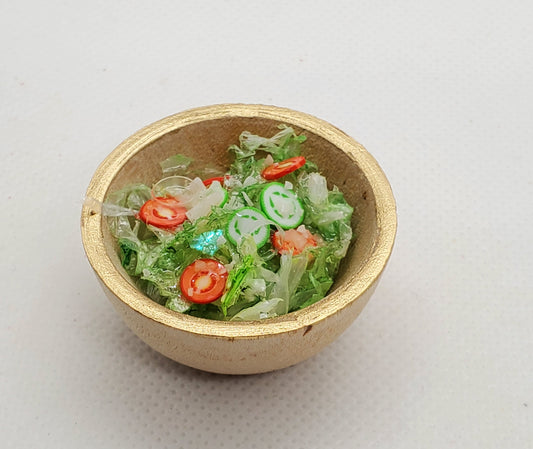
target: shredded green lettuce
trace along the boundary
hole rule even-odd
[[[243,285],[246,278],[250,273],[254,266],[252,257],[248,254],[241,263],[233,267],[228,277],[226,287],[227,285],[227,291],[221,299],[222,310],[225,316],[229,308],[236,304],[240,295],[242,292]]]
[[[317,173],[304,173],[300,176],[297,190],[300,198],[304,206],[305,213],[304,224],[315,229],[328,241],[336,248],[335,254],[338,259],[342,259],[345,255],[352,238],[351,218],[353,213],[353,209],[346,201],[343,195],[336,186],[331,190],[328,190],[326,180],[323,176]]]
[[[227,150],[235,155],[234,163],[230,167],[230,173],[238,178],[241,182],[248,178],[254,178],[260,183],[265,182],[260,176],[261,171],[265,166],[265,158],[256,160],[255,156],[259,152],[269,153],[272,162],[279,162],[292,157],[301,155],[301,145],[306,139],[306,135],[297,135],[293,128],[283,125],[279,125],[280,131],[271,138],[265,138],[245,131],[239,136],[240,145],[232,145]]]

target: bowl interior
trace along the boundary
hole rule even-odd
[[[127,159],[109,185],[106,195],[122,188],[129,184],[139,182],[151,185],[163,176],[159,163],[170,156],[179,153],[192,157],[198,166],[207,165],[224,169],[232,162],[227,151],[228,145],[237,144],[240,133],[245,130],[263,136],[271,136],[280,131],[277,127],[282,121],[261,117],[223,117],[185,125],[154,139],[148,139],[139,149]],[[295,129],[297,133],[304,133],[308,139],[303,145],[303,154],[318,165],[320,171],[328,180],[329,187],[336,185],[344,194],[348,202],[354,209],[352,225],[356,237],[340,267],[339,273],[330,293],[336,290],[362,269],[372,253],[378,234],[375,194],[369,180],[353,156],[343,151],[332,143],[310,130],[285,122]],[[114,266],[128,282],[133,283],[120,264],[115,241],[110,233],[105,218],[102,225],[105,248]]]

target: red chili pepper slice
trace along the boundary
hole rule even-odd
[[[156,197],[145,202],[138,213],[138,218],[146,223],[162,229],[174,229],[185,221],[187,209],[174,197]]]
[[[262,172],[262,177],[267,180],[273,180],[278,179],[296,170],[304,165],[306,161],[305,157],[301,156],[297,156],[285,160],[281,162],[277,162],[265,168]]]
[[[203,184],[207,187],[209,187],[214,181],[218,181],[221,185],[223,185],[224,179],[224,177],[212,177],[214,178],[210,178],[203,181]]]
[[[201,304],[210,303],[221,297],[225,289],[228,273],[223,264],[213,259],[199,259],[194,262],[185,268],[180,279],[180,288],[185,298],[192,302]]]
[[[224,185],[224,181],[225,179],[229,179],[231,177],[228,175],[225,176],[215,177],[204,180],[203,182],[206,187],[209,187],[214,181],[218,181],[222,186]]]

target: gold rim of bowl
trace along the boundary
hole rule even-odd
[[[397,227],[395,202],[389,182],[374,158],[356,141],[332,125],[311,115],[276,106],[237,104],[222,104],[188,110],[165,118],[143,128],[121,143],[98,167],[89,185],[86,196],[100,202],[104,201],[110,183],[128,160],[148,144],[169,132],[199,122],[234,117],[261,118],[270,119],[296,126],[330,141],[348,155],[364,172],[374,192],[377,218],[378,234],[370,256],[361,270],[351,274],[347,281],[322,300],[301,310],[282,316],[259,321],[231,322],[204,319],[174,312],[154,302],[129,283],[114,266],[104,246],[101,214],[95,211],[87,204],[83,206],[81,222],[83,244],[90,263],[99,277],[109,290],[132,309],[150,319],[176,329],[209,337],[235,339],[252,339],[293,331],[312,325],[337,313],[361,296],[379,277],[387,262],[392,250]]]

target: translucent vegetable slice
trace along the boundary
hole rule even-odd
[[[187,212],[187,217],[192,221],[194,221],[200,217],[206,216],[210,213],[213,206],[218,206],[222,207],[228,200],[228,193],[221,185],[219,181],[213,181],[198,197],[196,202]]]
[[[261,207],[265,215],[284,229],[288,229],[295,228],[302,223],[304,216],[304,210],[300,201],[294,192],[285,188],[283,184],[279,183],[271,183],[261,192],[260,201]]]
[[[262,212],[255,208],[250,207],[246,207],[236,211],[231,218],[226,231],[226,238],[235,245],[239,245],[245,235],[251,235],[258,249],[261,247],[267,242],[269,237],[270,229],[266,218]]]
[[[155,184],[152,189],[154,196],[177,196],[181,193],[190,185],[192,181],[190,178],[183,176],[170,176],[162,179]]]

